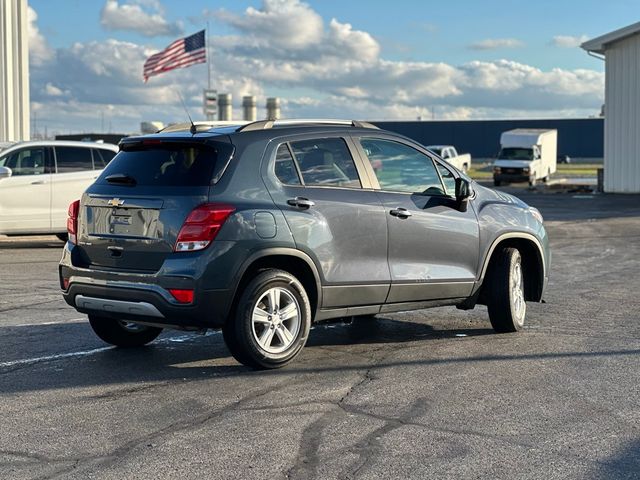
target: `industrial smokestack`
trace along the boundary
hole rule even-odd
[[[257,120],[257,103],[256,96],[244,96],[242,101],[243,113],[243,119],[246,121],[253,122]]]
[[[232,121],[232,95],[220,93],[218,96],[218,120],[223,121]]]
[[[267,98],[266,108],[267,110],[267,120],[276,120],[281,117],[280,104],[280,99],[277,97]]]

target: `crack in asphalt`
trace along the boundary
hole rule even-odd
[[[203,414],[191,419],[179,420],[165,427],[129,441],[106,454],[100,455],[87,455],[75,457],[52,458],[42,457],[43,461],[54,463],[74,463],[70,466],[66,466],[55,471],[36,477],[35,480],[52,480],[65,477],[72,472],[77,474],[92,468],[98,467],[101,471],[117,463],[143,445],[149,445],[161,438],[200,427],[214,420],[219,419],[228,413],[240,409],[245,404],[274,392],[283,387],[290,387],[301,381],[293,382],[287,379],[269,387],[264,388],[214,411]]]
[[[334,402],[329,402],[333,408],[323,413],[320,417],[305,428],[302,434],[299,444],[299,449],[292,467],[287,470],[286,475],[286,479],[301,479],[316,478],[319,461],[319,450],[321,443],[321,439],[322,431],[333,422],[340,413],[346,411],[341,407],[347,399],[359,388],[373,380],[371,373],[375,368],[389,356],[393,354],[398,348],[394,348],[385,355],[381,356],[371,365],[367,368],[358,380],[351,385],[346,393],[338,400]],[[359,465],[355,470],[359,470],[363,466]]]

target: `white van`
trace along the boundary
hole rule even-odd
[[[66,239],[66,223],[69,204],[78,198],[97,177],[119,150],[115,144],[63,141],[30,141],[17,143],[0,152],[0,234],[9,235],[44,234],[54,234],[62,239]]]
[[[537,180],[547,181],[556,170],[557,158],[557,130],[535,129],[515,129],[502,133],[500,143],[501,148],[497,158],[494,163],[493,173],[494,185],[499,186],[503,183],[528,181],[530,186],[534,185]]]

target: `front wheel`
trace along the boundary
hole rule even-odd
[[[495,331],[500,333],[515,332],[523,329],[526,312],[526,306],[524,288],[524,272],[522,266],[522,260],[520,252],[514,248],[503,248],[496,252],[491,264],[485,280],[487,283],[486,287],[488,294],[487,304],[490,321]]]
[[[291,274],[282,270],[270,269],[261,272],[245,287],[239,299],[235,313],[223,328],[223,333],[226,344],[234,358],[244,365],[258,369],[270,369],[282,367],[294,359],[305,345],[309,332],[311,320],[311,308],[307,293],[301,283]]]
[[[89,315],[89,323],[97,336],[107,343],[121,347],[139,347],[147,344],[156,339],[162,331],[162,328],[143,325],[127,321]]]

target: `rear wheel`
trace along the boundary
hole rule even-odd
[[[249,367],[263,369],[270,369],[282,367],[294,359],[306,343],[311,323],[311,309],[307,294],[301,283],[292,275],[285,271],[270,269],[260,273],[245,287],[239,299],[235,313],[223,328],[223,335],[228,348],[236,360]]]
[[[55,236],[60,240],[64,242],[67,242],[68,240],[68,234],[66,233],[59,233]]]
[[[137,347],[142,346],[156,339],[162,331],[162,328],[143,325],[127,321],[89,315],[89,322],[96,335],[104,341],[110,344],[121,347]]]
[[[495,256],[487,273],[486,281],[488,314],[492,325],[496,332],[502,333],[519,331],[523,328],[526,312],[526,305],[524,291],[524,274],[520,252],[514,248],[503,248],[494,254]]]

